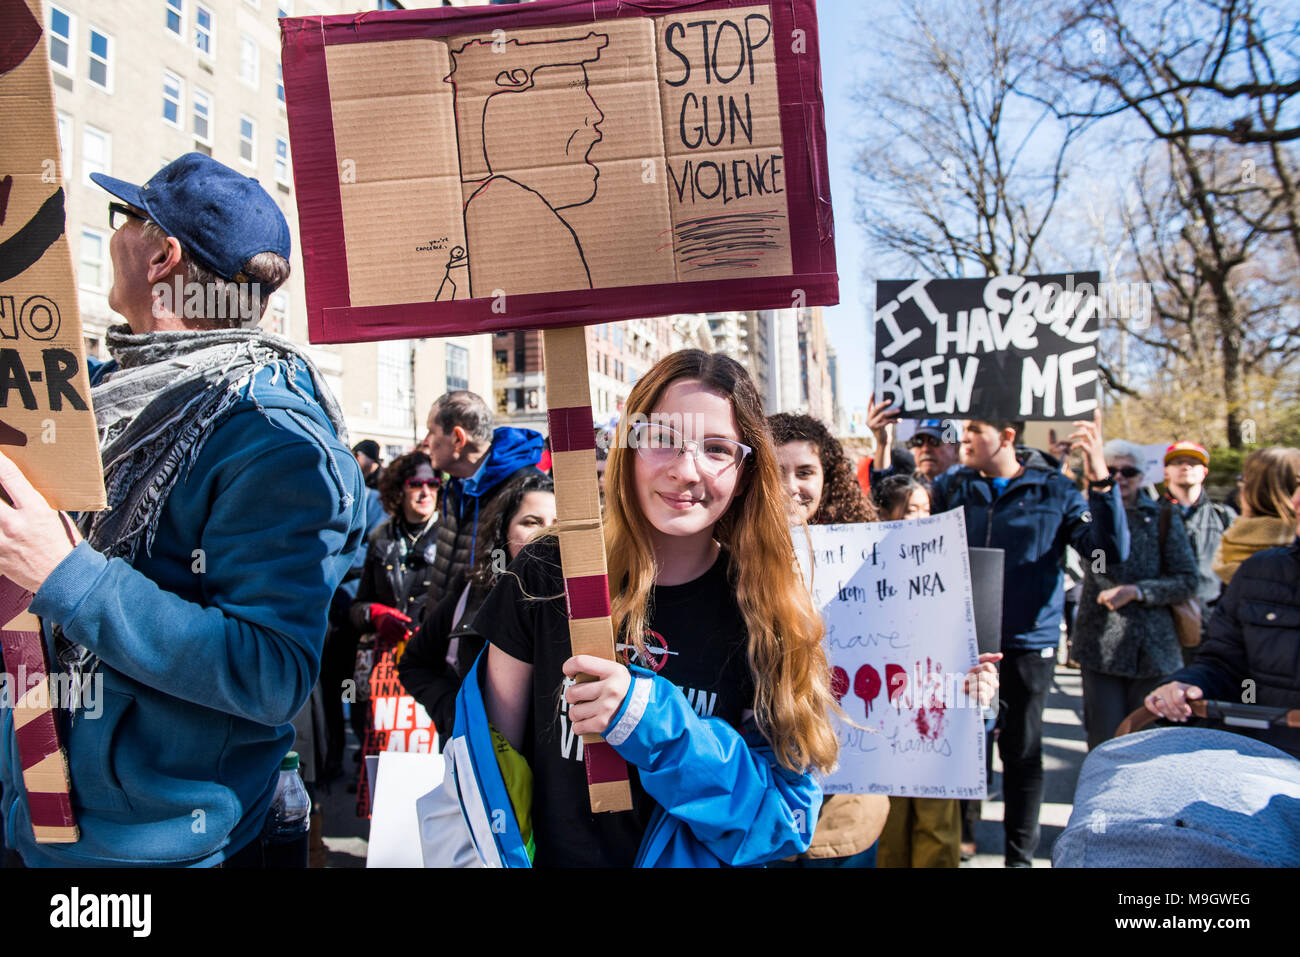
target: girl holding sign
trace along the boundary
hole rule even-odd
[[[661,359],[633,388],[608,461],[605,538],[612,616],[622,661],[571,655],[558,544],[553,536],[528,544],[480,609],[473,628],[489,638],[483,696],[489,720],[530,763],[534,780],[530,811],[538,866],[633,865],[650,823],[671,818],[685,836],[724,864],[759,864],[806,851],[822,798],[812,771],[827,772],[837,759],[829,669],[822,647],[823,626],[797,570],[776,457],[755,386],[742,366],[726,357],[689,349]],[[630,764],[633,811],[590,813],[580,735],[598,733]],[[596,679],[574,684],[579,673]]]
[[[799,860],[802,865],[839,866],[958,866],[960,834],[957,800],[937,799],[887,798],[876,795],[835,795],[827,798],[810,851]],[[810,525],[867,522],[929,516],[929,493],[924,483],[909,474],[888,476],[873,490],[884,513],[879,516],[876,505],[865,498],[850,471],[840,445],[823,423],[808,415],[783,413],[769,417],[785,483],[798,519]],[[1001,655],[983,655],[967,677],[967,692],[991,701],[998,685],[995,664]],[[879,851],[873,846],[879,837]]]
[[[782,413],[768,417],[783,480],[796,520],[810,525],[870,522],[877,520],[876,510],[862,492],[850,468],[842,447],[822,422],[809,415]],[[811,847],[792,864],[799,867],[874,867],[877,841],[889,809],[889,799],[882,795],[831,795],[825,801]]]

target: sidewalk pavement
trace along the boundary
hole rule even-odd
[[[1083,704],[1081,672],[1058,663],[1044,713],[1043,765],[1044,769],[1044,799],[1040,812],[1041,837],[1033,863],[1035,867],[1051,867],[1051,847],[1068,822],[1079,771],[1087,752],[1085,731],[1083,725]],[[989,800],[983,801],[981,820],[976,826],[977,855],[961,867],[1004,867],[1003,805],[1001,799],[1001,762],[994,743],[993,759],[994,775]]]

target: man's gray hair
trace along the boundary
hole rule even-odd
[[[457,425],[463,428],[475,445],[484,446],[491,445],[494,430],[492,412],[482,397],[472,391],[456,390],[440,396],[434,404],[433,420],[445,434],[449,434]]]
[[[1141,447],[1130,441],[1119,438],[1112,438],[1105,443],[1103,450],[1104,457],[1108,460],[1117,457],[1123,457],[1131,459],[1137,467],[1143,467],[1146,456],[1145,452]]]
[[[172,304],[172,314],[193,319],[204,319],[214,328],[238,329],[256,327],[262,318],[270,301],[270,295],[286,281],[290,273],[290,263],[276,253],[266,252],[253,256],[242,268],[250,281],[240,282],[222,277],[196,262],[182,245],[182,259],[185,269],[185,283],[188,288],[201,290],[204,304],[212,303],[215,314],[188,315],[189,291],[185,292],[182,301]],[[142,233],[149,239],[165,241],[170,235],[153,220],[145,220],[141,225]]]

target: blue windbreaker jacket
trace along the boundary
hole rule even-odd
[[[633,683],[604,737],[624,759],[638,767],[642,784],[657,804],[636,859],[637,867],[692,867],[753,866],[802,853],[809,846],[822,802],[822,791],[812,772],[797,774],[779,765],[768,742],[756,731],[741,734],[720,718],[697,716],[678,687],[647,670],[632,665]],[[514,814],[499,811],[512,805],[498,765],[479,685],[485,658],[481,655],[461,686],[456,705],[455,732],[445,752],[453,766],[446,779],[451,803],[459,802],[459,820],[421,818],[426,832],[459,826],[474,849],[444,854],[437,862],[526,868],[530,862]]]
[[[1066,545],[1073,545],[1087,565],[1104,555],[1106,561],[1118,563],[1128,559],[1130,544],[1127,520],[1117,485],[1108,492],[1091,492],[1087,499],[1059,472],[1027,466],[1021,475],[1011,479],[1003,493],[995,499],[992,481],[968,466],[937,478],[932,488],[933,513],[963,507],[969,546],[1001,549],[1005,551],[1002,636],[1002,650],[1020,650],[1056,647],[1060,639],[1059,627],[1065,609],[1060,560]]]

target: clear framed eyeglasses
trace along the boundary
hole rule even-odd
[[[716,476],[733,467],[738,468],[747,456],[753,452],[752,447],[730,439],[719,437],[706,437],[697,441],[686,439],[680,431],[659,423],[637,422],[629,429],[629,443],[643,459],[656,468],[664,467],[684,453],[693,455],[698,469],[705,475]]]

